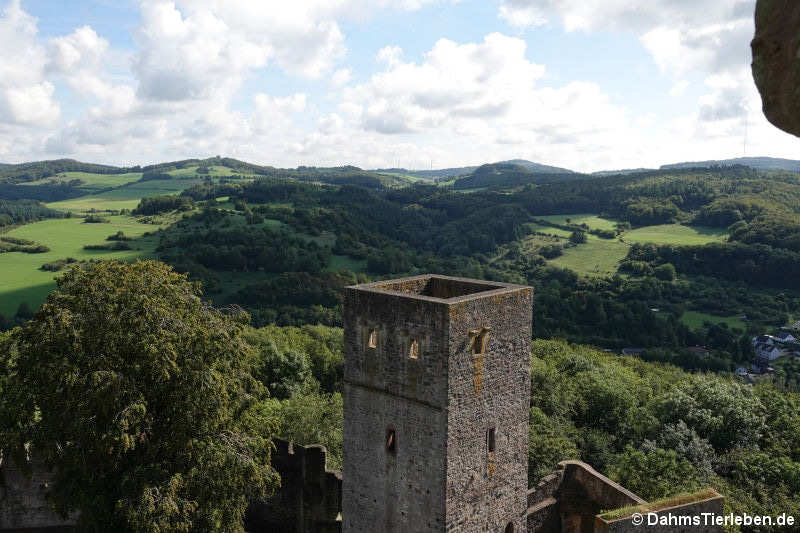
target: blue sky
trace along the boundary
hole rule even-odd
[[[104,0],[96,1],[0,0],[0,162],[62,157],[117,164],[133,164],[220,154],[277,166],[353,164],[366,168],[401,165],[410,168],[459,166],[520,157],[583,171],[653,166],[678,161],[762,155],[800,158],[799,141],[766,123],[749,71],[753,0],[603,0],[297,0],[287,3],[224,0]]]

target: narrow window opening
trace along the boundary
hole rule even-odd
[[[387,453],[396,454],[396,433],[394,427],[389,427],[386,431],[385,445]]]
[[[367,346],[368,348],[373,349],[377,348],[378,337],[378,333],[377,329],[372,329],[369,334]]]
[[[418,359],[419,357],[419,344],[417,340],[418,339],[412,339],[411,343],[410,343],[408,356],[412,359]]]
[[[504,533],[514,533],[514,528],[513,523],[508,523],[508,524],[505,529]]]
[[[469,330],[470,341],[473,355],[484,355],[489,334],[492,328],[490,327],[482,327],[478,329]]]
[[[490,428],[487,432],[487,447],[489,453],[494,453],[496,444],[495,433],[495,428]]]

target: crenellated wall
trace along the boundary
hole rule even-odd
[[[275,449],[272,456],[272,466],[281,476],[281,488],[274,496],[263,502],[252,503],[248,509],[246,517],[246,530],[251,533],[339,533],[341,529],[341,473],[327,470],[327,449],[320,445],[301,446],[279,439],[274,439]]]

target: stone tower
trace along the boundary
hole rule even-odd
[[[528,438],[530,383],[529,375],[532,299],[530,287],[434,275],[425,275],[347,287],[345,293],[344,449],[342,511],[343,533],[368,532],[485,532],[516,533],[526,531]]]

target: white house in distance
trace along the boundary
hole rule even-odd
[[[785,355],[785,353],[777,344],[778,339],[770,335],[759,335],[761,336],[754,337],[752,341],[756,357],[756,358],[768,361],[772,361]]]

